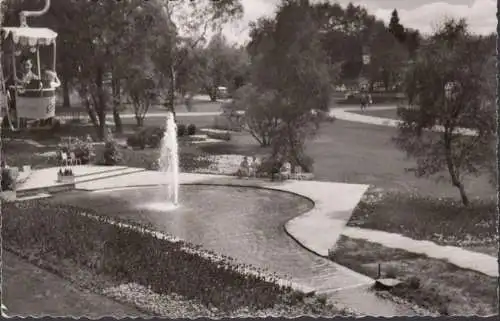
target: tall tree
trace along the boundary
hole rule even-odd
[[[406,35],[405,30],[403,26],[400,22],[399,14],[398,13],[396,9],[394,9],[391,14],[391,16],[389,24],[389,28],[390,32],[394,35],[399,42],[404,43],[406,39]]]
[[[457,21],[452,19],[445,21],[441,27],[420,50],[414,64],[410,70],[406,90],[413,95],[416,108],[399,108],[398,113],[402,120],[395,142],[398,147],[405,151],[409,157],[416,159],[416,176],[429,176],[440,175],[445,169],[452,184],[458,189],[464,205],[468,205],[469,201],[464,184],[464,177],[468,175],[481,175],[494,161],[495,115],[495,96],[490,75],[486,72],[490,58],[494,53],[490,45],[479,37],[471,35],[464,20]],[[425,131],[433,128],[436,124],[442,127],[442,132],[436,133]],[[465,135],[459,130],[465,127],[476,134]]]
[[[260,37],[259,43],[264,45],[260,46],[255,40],[252,45],[258,52],[253,61],[254,73],[252,83],[263,93],[273,93],[269,97],[273,99],[272,107],[269,111],[279,122],[272,143],[274,157],[287,159],[297,166],[310,170],[310,164],[304,149],[307,138],[314,134],[318,125],[314,120],[312,110],[328,110],[331,86],[328,60],[321,45],[318,31],[319,27],[314,19],[312,7],[307,0],[296,1],[284,0],[278,8],[272,29],[270,23],[260,23],[267,29],[262,32],[254,32],[253,34]]]
[[[367,67],[367,72],[370,83],[378,82],[382,82],[386,90],[390,90],[393,86],[398,84],[402,78],[403,68],[406,64],[408,56],[405,46],[400,44],[386,27],[382,21],[378,21],[374,29],[374,33],[370,45],[370,63]]]

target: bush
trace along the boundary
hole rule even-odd
[[[189,126],[187,128],[187,135],[191,136],[195,134],[196,132],[196,126],[193,124],[189,124]]]
[[[16,178],[12,169],[6,168],[2,168],[1,171],[1,191],[15,191],[16,189]]]
[[[186,125],[182,124],[178,124],[177,127],[177,136],[180,137],[184,136],[184,135],[186,132]]]
[[[118,144],[117,144],[115,140],[108,140],[105,144],[103,154],[104,165],[106,165],[110,166],[117,165],[121,160],[121,155]]]
[[[57,205],[48,201],[36,200],[11,205],[7,203],[4,213],[2,234],[5,247],[27,253],[35,253],[43,259],[59,262],[63,260],[68,260],[95,274],[108,275],[123,283],[138,283],[161,295],[175,293],[192,300],[196,300],[209,307],[216,307],[223,311],[234,311],[239,308],[260,309],[270,308],[281,303],[292,304],[292,297],[303,298],[304,294],[265,280],[260,271],[256,270],[257,274],[242,273],[237,271],[238,267],[228,257],[209,258],[195,246],[187,243],[155,238],[149,234],[108,224],[105,218],[94,219],[81,215],[85,213],[97,215],[92,211],[71,206]]]
[[[146,143],[143,136],[140,135],[136,133],[134,133],[127,138],[127,145],[134,148],[138,148],[145,149],[146,145]]]
[[[157,148],[159,147],[164,134],[164,128],[160,127],[149,127],[143,129],[140,131],[131,135],[127,138],[127,145],[134,148],[139,148],[144,149],[147,147]]]

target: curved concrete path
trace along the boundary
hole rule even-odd
[[[286,223],[287,230],[297,241],[313,251],[312,252],[301,246],[285,233],[282,222],[260,219],[261,228],[257,225],[241,226],[254,236],[256,249],[270,245],[265,251],[259,251],[258,255],[251,257],[245,247],[238,249],[226,240],[225,244],[230,244],[226,248],[230,253],[220,253],[227,255],[233,254],[237,260],[271,270],[279,275],[286,275],[296,284],[313,289],[318,293],[324,293],[341,307],[347,307],[362,315],[385,316],[410,316],[416,314],[409,306],[402,306],[381,298],[369,290],[374,281],[368,277],[348,269],[322,257],[328,254],[328,250],[337,240],[356,205],[368,186],[362,185],[306,181],[290,181],[282,183],[275,183],[258,180],[240,180],[234,177],[215,175],[206,175],[182,173],[180,179],[181,184],[194,184],[249,185],[265,188],[286,191],[302,195],[314,201],[316,205],[312,210]],[[78,175],[82,177],[94,177],[94,179],[77,181],[76,188],[89,191],[98,191],[135,186],[159,185],[163,180],[157,172],[137,169],[109,168],[105,171],[100,167],[81,166],[78,170]],[[262,232],[267,229],[273,229],[276,233],[272,235]],[[45,169],[44,176],[49,177],[51,169]],[[109,175],[113,170],[118,171],[121,175]],[[39,185],[31,181],[32,186]],[[103,173],[102,177],[97,173]],[[222,239],[225,235],[219,235]],[[53,168],[54,174],[57,169]]]
[[[336,108],[330,108],[330,114],[341,120],[377,125],[393,127],[398,127],[400,120],[391,119],[379,117],[354,113],[351,111],[360,111],[360,107],[340,107]],[[367,113],[371,110],[381,110],[396,109],[398,106],[372,106],[367,108]],[[476,132],[469,129],[461,128],[457,130],[457,133],[468,136],[472,136],[476,135]],[[436,126],[431,130],[433,131],[443,132],[443,127],[441,126]]]
[[[380,244],[386,247],[400,249],[413,253],[422,254],[432,258],[444,260],[458,267],[479,272],[492,277],[499,277],[498,262],[497,258],[486,254],[470,251],[454,246],[442,246],[430,241],[412,239],[399,234],[382,231],[352,227],[345,227],[342,232],[343,235],[353,238],[360,239],[370,242]]]

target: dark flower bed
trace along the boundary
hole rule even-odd
[[[360,202],[354,211],[348,225],[379,230],[401,234],[414,239],[434,241],[439,244],[473,248],[477,246],[479,251],[494,255],[497,251],[498,241],[496,229],[496,201],[486,199],[474,199],[468,207],[464,207],[459,200],[448,198],[440,198],[426,197],[414,194],[390,193],[375,201],[370,201],[370,195]]]
[[[160,294],[176,293],[188,299],[195,300],[209,307],[213,306],[228,312],[244,307],[254,310],[266,309],[281,304],[291,305],[303,302],[304,294],[267,280],[260,274],[239,273],[231,258],[222,258],[216,261],[198,254],[200,252],[185,250],[197,248],[186,243],[159,239],[136,230],[123,228],[107,223],[105,218],[94,219],[81,214],[97,215],[76,207],[50,204],[42,200],[19,203],[5,204],[3,211],[3,224],[2,233],[4,248],[30,253],[44,260],[71,261],[97,275],[107,275],[122,283],[138,283]]]

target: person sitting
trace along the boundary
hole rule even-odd
[[[244,177],[249,177],[250,173],[250,164],[246,155],[241,163],[237,173],[239,178]]]
[[[43,87],[46,88],[55,89],[59,87],[60,87],[61,83],[55,71],[49,70],[45,70],[43,74],[43,80],[42,78]]]
[[[291,163],[287,161],[285,161],[282,166],[280,170],[280,178],[283,180],[290,179],[291,175]]]
[[[41,78],[32,71],[33,66],[31,61],[28,57],[28,59],[23,60],[21,66],[21,73],[20,77],[17,77],[16,82],[16,84],[25,87],[29,86],[33,81],[39,81],[40,79]]]
[[[254,157],[253,155],[252,160],[250,163],[250,176],[255,177],[257,176],[257,172],[259,168],[260,164],[255,155]]]

